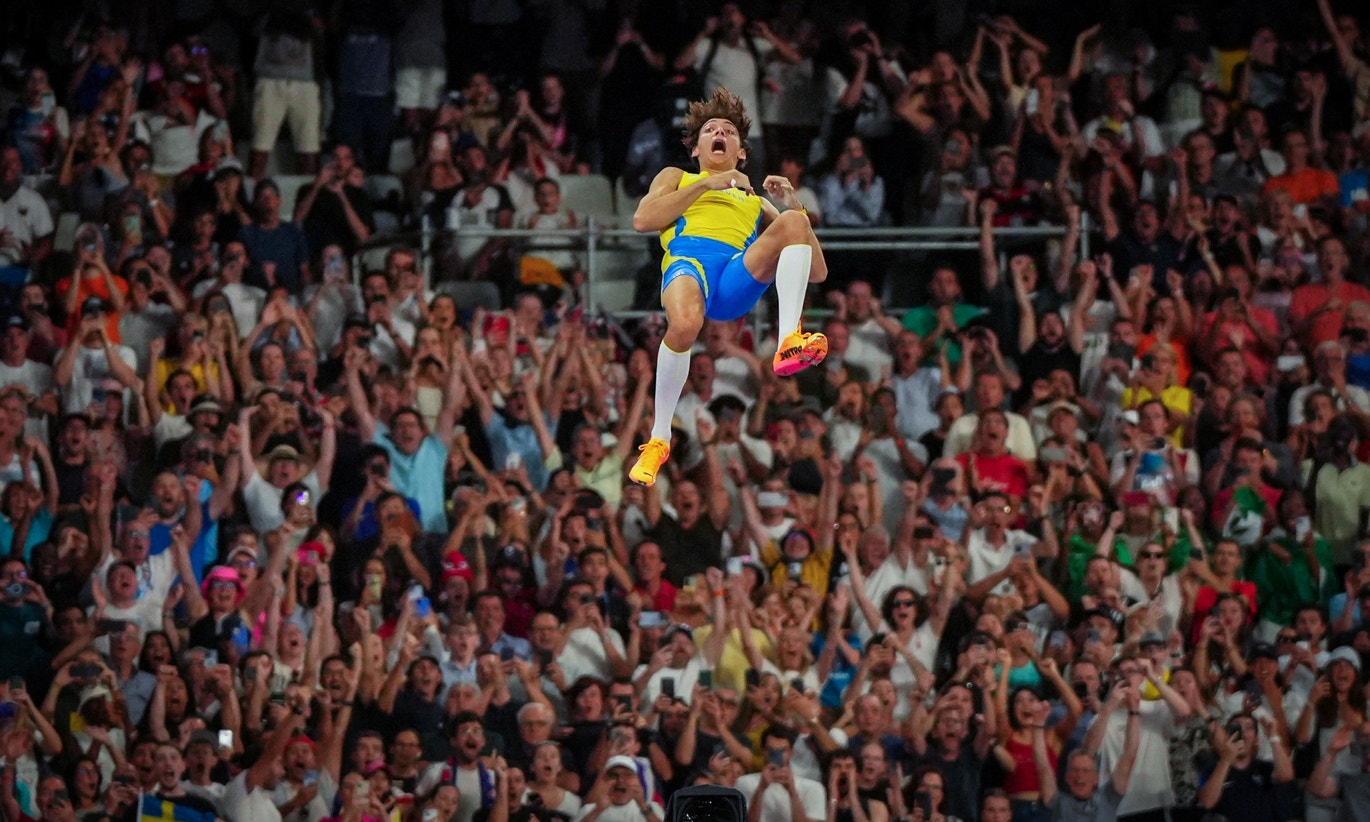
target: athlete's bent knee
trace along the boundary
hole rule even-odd
[[[775,232],[779,238],[785,240],[786,244],[808,242],[811,226],[808,216],[798,211],[788,211],[779,215],[768,229],[768,233]]]

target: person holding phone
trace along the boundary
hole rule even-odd
[[[1030,730],[1032,741],[1032,760],[1040,786],[1040,802],[1050,813],[1052,822],[1089,819],[1095,822],[1116,822],[1118,808],[1126,792],[1136,763],[1141,733],[1140,690],[1132,688],[1115,688],[1110,700],[1112,708],[1125,707],[1128,712],[1122,753],[1113,768],[1106,783],[1101,784],[1101,773],[1093,751],[1079,748],[1068,755],[1064,773],[1065,790],[1061,790],[1049,750],[1049,739],[1045,724],[1049,710],[1040,708],[1033,714]]]
[[[746,797],[748,808],[748,822],[822,822],[827,818],[826,807],[827,793],[822,783],[794,775],[789,766],[795,737],[792,731],[780,725],[771,725],[762,730],[760,741],[764,754],[764,765],[759,772],[746,774],[738,779],[735,786]]]

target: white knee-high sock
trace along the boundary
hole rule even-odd
[[[663,440],[669,444],[671,440],[671,424],[677,404],[687,378],[691,355],[688,349],[684,352],[677,352],[669,348],[664,341],[660,344],[657,361],[655,395],[655,416],[651,437]]]
[[[808,286],[813,248],[808,244],[793,244],[783,248],[778,259],[775,279],[778,301],[778,336],[782,341],[785,336],[798,330]]]

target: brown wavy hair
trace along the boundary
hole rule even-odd
[[[715,88],[709,100],[690,102],[684,124],[682,142],[687,149],[693,151],[696,147],[699,133],[705,123],[713,119],[723,119],[729,121],[737,128],[742,149],[749,152],[750,148],[748,138],[751,122],[742,100],[726,88],[720,86]],[[745,164],[745,158],[739,158],[739,169]]]

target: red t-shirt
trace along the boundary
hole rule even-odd
[[[958,456],[957,460],[968,473],[971,469],[970,460],[974,459],[974,474],[979,480],[982,491],[998,491],[1019,499],[1026,496],[1029,486],[1029,477],[1026,463],[1009,453],[993,457],[981,455],[973,455],[968,451]]]
[[[1250,383],[1262,386],[1266,384],[1270,373],[1271,361],[1268,355],[1264,353],[1257,335],[1245,322],[1226,322],[1222,325],[1214,350],[1220,350],[1230,345],[1233,334],[1239,336],[1242,341],[1240,348],[1246,362]],[[1278,323],[1274,313],[1266,309],[1252,306],[1250,310],[1252,322],[1276,338],[1280,336],[1278,330]],[[1217,319],[1217,311],[1204,314],[1199,339],[1207,339],[1211,333],[1214,323]]]
[[[1357,284],[1344,281],[1333,287],[1320,283],[1311,283],[1296,288],[1292,294],[1288,317],[1291,325],[1305,321],[1334,297],[1341,301],[1343,309],[1325,311],[1317,316],[1309,333],[1309,346],[1314,347],[1323,342],[1338,340],[1343,323],[1345,307],[1354,301],[1370,301],[1370,289]]]
[[[651,595],[646,588],[640,585],[635,589],[644,600],[644,605],[650,604],[650,608],[644,607],[644,610],[651,610],[668,613],[674,610],[674,604],[678,591],[676,587],[662,578],[655,596]]]
[[[1219,595],[1217,591],[1208,585],[1204,585],[1197,592],[1195,602],[1191,633],[1191,643],[1198,643],[1203,623],[1206,618],[1216,603]],[[1256,614],[1257,588],[1254,583],[1245,581],[1236,581],[1233,587],[1233,591],[1243,596],[1247,604],[1248,616],[1248,622],[1254,620]]]

